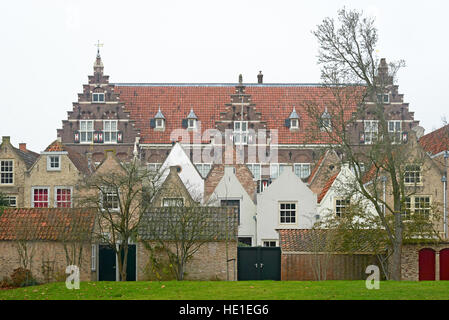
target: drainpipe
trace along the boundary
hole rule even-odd
[[[381,180],[383,184],[383,203],[384,201],[383,208],[383,213],[385,216],[386,210],[386,204],[385,206],[386,200],[386,183],[387,179],[386,176],[382,176],[381,179]]]
[[[255,215],[254,214],[253,218],[255,222],[255,245],[256,247],[258,242],[257,241],[257,216]]]
[[[445,161],[445,170],[444,174],[442,178],[443,186],[443,201],[444,209],[443,207],[444,219],[444,228],[445,238],[447,239],[449,235],[448,228],[448,224],[447,205],[447,161],[449,157],[449,152],[445,151],[444,159]]]

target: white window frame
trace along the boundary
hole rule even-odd
[[[332,122],[331,118],[323,118],[323,116],[320,120],[320,131],[325,132],[323,131],[327,131],[332,132]]]
[[[365,144],[373,144],[376,140],[377,142],[378,134],[378,125],[379,121],[377,120],[364,120],[364,128]]]
[[[260,163],[248,163],[246,164],[248,168],[251,172],[253,176],[253,180],[256,181],[257,181],[261,180],[261,176],[262,172],[261,173],[262,168]],[[258,174],[255,174],[255,170],[256,172],[258,169]],[[258,168],[256,171],[255,168]]]
[[[188,129],[196,129],[197,127],[197,120],[195,119],[187,119],[187,123]]]
[[[270,178],[273,179],[277,179],[282,173],[285,167],[292,166],[291,164],[285,163],[271,163],[270,166]],[[273,176],[273,172],[277,172],[277,176],[275,177]],[[276,168],[275,170],[273,169]],[[281,169],[282,167],[282,171]]]
[[[61,171],[61,155],[47,155],[47,171]],[[56,158],[58,159],[57,162],[58,166],[56,167],[52,167],[52,158]]]
[[[262,246],[265,247],[272,247],[274,246],[266,246],[265,244],[269,242],[270,243],[274,242],[275,246],[274,247],[277,247],[278,245],[278,241],[274,239],[263,239],[262,242]]]
[[[196,168],[200,174],[202,178],[206,178],[206,177],[210,171],[212,167],[212,163],[196,163],[194,164]]]
[[[409,212],[404,212],[402,216],[403,217],[403,221],[407,221],[411,220],[411,215],[415,215],[416,211],[423,210],[427,210],[429,215],[431,210],[432,202],[432,196],[428,195],[413,195],[406,198],[405,205],[406,206],[405,210]],[[417,198],[429,198],[429,203],[428,201],[429,206],[424,208],[418,207],[417,209],[416,205],[422,202],[416,201]]]
[[[162,207],[184,207],[185,202],[183,197],[164,197],[162,200]],[[173,202],[178,202],[177,204],[173,205],[169,205],[168,201]]]
[[[73,206],[73,187],[69,186],[56,186],[54,189],[54,207],[57,208],[72,208]],[[59,190],[70,190],[70,207],[58,207],[57,204],[58,203],[57,196],[57,191]],[[60,201],[66,203],[68,202],[66,201]]]
[[[343,217],[341,216],[345,214],[344,210],[351,205],[351,200],[349,199],[337,197],[337,198],[334,199],[334,211],[336,216],[339,217]],[[345,202],[344,204],[340,203],[339,205],[337,202]],[[340,209],[338,213],[337,207],[338,208]]]
[[[297,225],[298,223],[298,202],[296,201],[282,201],[280,202],[279,203],[278,209],[279,211],[279,218],[278,220],[280,225]],[[287,211],[291,213],[293,210],[294,214],[294,222],[282,222],[282,213],[283,211],[287,212]],[[282,209],[282,205],[290,205],[290,208],[286,208]],[[291,209],[291,205],[293,205],[296,207],[293,209]],[[287,217],[291,219],[293,217],[291,216]]]
[[[17,205],[17,201],[18,197],[17,195],[5,195],[4,198],[8,203],[8,207],[15,207],[16,209]],[[11,200],[14,199],[14,205],[11,205]]]
[[[10,185],[8,186],[14,185],[14,166],[15,162],[14,159],[1,159],[0,162],[0,185]],[[11,175],[12,182],[5,182],[7,183],[2,182],[4,174]],[[7,168],[11,167],[12,171],[3,171],[3,168],[6,167],[3,163],[4,162],[11,162],[11,163],[10,167],[8,164]],[[9,178],[5,178],[5,180],[8,179],[9,181]]]
[[[85,144],[89,143],[93,143],[94,124],[94,120],[79,120],[79,129],[80,139],[80,143],[85,143]],[[85,124],[85,128],[83,130],[83,123]],[[83,139],[83,132],[85,135],[85,139]],[[91,129],[89,129],[89,124],[91,124]],[[90,141],[89,138],[89,133],[90,135]]]
[[[104,93],[97,92],[93,92],[92,95],[92,102],[97,103],[105,103],[105,93],[103,92]],[[101,97],[102,95],[103,99],[102,100],[98,99],[96,100],[98,101],[95,101],[95,97]]]
[[[103,143],[106,143],[117,144],[118,122],[117,120],[103,120]],[[112,124],[114,124],[116,129],[112,129]],[[115,135],[115,139],[111,139],[113,135]],[[109,137],[109,139],[106,138]]]
[[[294,163],[293,167],[294,171],[295,174],[299,177],[304,179],[309,177],[311,173],[311,164],[309,163]],[[303,175],[303,171],[306,167],[308,168],[307,172],[309,173],[307,175]],[[299,171],[300,175],[297,174],[296,169],[298,167],[299,167]]]
[[[402,121],[400,120],[389,120],[387,123],[388,127],[388,131],[389,133],[393,144],[397,144],[401,143],[402,137]],[[390,124],[393,124],[393,128],[391,130]],[[397,126],[399,123],[399,129],[398,126]]]
[[[234,121],[234,127],[233,136],[234,144],[237,145],[247,145],[248,143],[248,138],[249,132],[248,125],[248,121]],[[247,130],[242,130],[243,126],[245,126]]]
[[[46,190],[47,190],[47,208],[50,208],[50,195],[51,197],[50,191],[50,187],[42,186],[33,186],[31,192],[31,204],[34,209],[35,207],[34,194],[35,190],[41,190],[39,189]],[[43,201],[37,201],[40,203],[46,203]]]
[[[91,271],[96,271],[96,262],[97,250],[97,246],[96,244],[92,244],[91,247]]]
[[[299,119],[293,118],[294,119],[290,119],[290,129],[299,129]]]
[[[147,167],[149,171],[156,173],[159,172],[160,169],[162,165],[162,163],[147,163]]]
[[[384,104],[388,104],[390,103],[390,99],[389,94],[377,94],[377,102],[380,103]],[[387,98],[385,102],[385,97]]]
[[[160,118],[156,118],[158,119],[155,119],[155,129],[164,129],[165,127],[165,119]]]
[[[104,211],[108,210],[110,212],[120,212],[120,203],[119,199],[120,195],[120,192],[116,193],[114,190],[108,191],[108,188],[106,187],[102,187],[101,190],[100,194],[101,200],[101,209]],[[114,208],[109,208],[105,209],[103,205],[104,203],[104,197],[106,194],[106,197],[111,196],[116,196],[117,198],[117,208],[113,207]]]

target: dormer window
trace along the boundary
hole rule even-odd
[[[193,110],[194,109],[191,109],[189,114],[188,114],[187,118],[182,121],[184,121],[187,123],[182,127],[189,129],[196,129],[197,127],[197,123],[198,119],[196,115]]]
[[[191,129],[195,129],[196,127],[196,120],[194,119],[188,119],[188,128]]]
[[[290,130],[297,130],[299,129],[300,121],[300,117],[297,113],[295,109],[295,107],[293,107],[293,110],[288,119],[286,119],[286,126],[290,128]]]
[[[165,117],[161,111],[160,106],[159,109],[154,118],[150,120],[150,127],[151,127],[157,130],[164,130],[165,128]]]
[[[92,102],[99,103],[104,103],[105,101],[105,94],[103,93],[93,93],[92,96]]]
[[[47,171],[60,171],[61,169],[61,156],[59,155],[50,155],[48,156],[47,157]]]
[[[325,110],[321,116],[320,123],[320,130],[323,131],[331,131],[332,129],[331,115],[329,113],[326,107]]]

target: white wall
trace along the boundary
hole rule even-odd
[[[224,199],[235,200],[240,199],[240,224],[238,230],[238,237],[251,237],[253,246],[255,243],[255,238],[256,222],[253,217],[256,215],[256,206],[251,198],[238,180],[234,172],[234,167],[230,166],[225,166],[224,175],[213,192],[210,198],[211,205],[220,206],[220,201]]]
[[[169,173],[169,168],[172,166],[181,166],[181,171],[178,175],[195,201],[203,201],[204,189],[204,181],[200,174],[184,150],[179,143],[176,143],[171,150],[169,154],[160,169],[161,175],[160,181],[161,185],[165,180]]]
[[[285,229],[310,229],[313,225],[315,221],[317,197],[298,176],[293,173],[292,166],[284,169],[283,173],[267,188],[262,193],[257,195],[257,241],[258,245],[263,245],[263,240],[280,240],[276,229],[280,228]],[[280,219],[279,210],[280,202],[295,202],[297,205],[297,218],[295,225],[287,224],[280,224]]]

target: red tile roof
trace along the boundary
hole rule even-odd
[[[35,208],[21,208],[19,209],[5,209],[0,215],[0,240],[12,241],[14,240],[61,241],[89,240],[93,230],[95,218],[95,211],[90,209]]]
[[[192,108],[201,123],[201,128],[203,132],[208,129],[215,129],[215,121],[220,121],[220,113],[226,111],[226,104],[231,102],[231,95],[236,93],[235,85],[231,84],[216,85],[212,84],[192,84],[188,85],[164,84],[115,84],[115,92],[120,94],[120,101],[124,102],[127,109],[130,113],[130,118],[135,121],[136,128],[140,130],[141,143],[170,143],[170,133],[175,129],[181,128],[182,119],[186,118]],[[262,121],[266,121],[268,129],[278,129],[279,144],[325,143],[326,134],[322,132],[321,137],[311,140],[306,128],[311,126],[312,120],[307,113],[307,106],[316,106],[323,109],[327,107],[332,113],[332,105],[335,105],[335,100],[330,89],[317,85],[274,84],[262,85],[246,85],[245,93],[251,95],[251,102],[255,104],[256,111],[262,114]],[[159,106],[166,119],[166,128],[164,132],[159,131],[155,134],[154,129],[150,128],[150,119],[154,117],[158,111]],[[301,119],[301,130],[294,132],[285,126],[285,121],[291,113],[294,106]],[[356,110],[356,105],[349,103],[344,113],[348,120]]]
[[[320,158],[313,169],[308,179],[307,183],[310,184],[314,178],[315,175],[318,171],[327,153],[327,150]]]
[[[338,172],[327,181],[319,195],[317,199],[317,202],[320,203],[327,193],[333,184],[335,180],[339,174],[341,172]]]
[[[426,152],[428,152],[434,155],[444,151],[449,150],[449,125],[446,125],[437,130],[434,131],[420,138],[419,141],[420,144]]]

